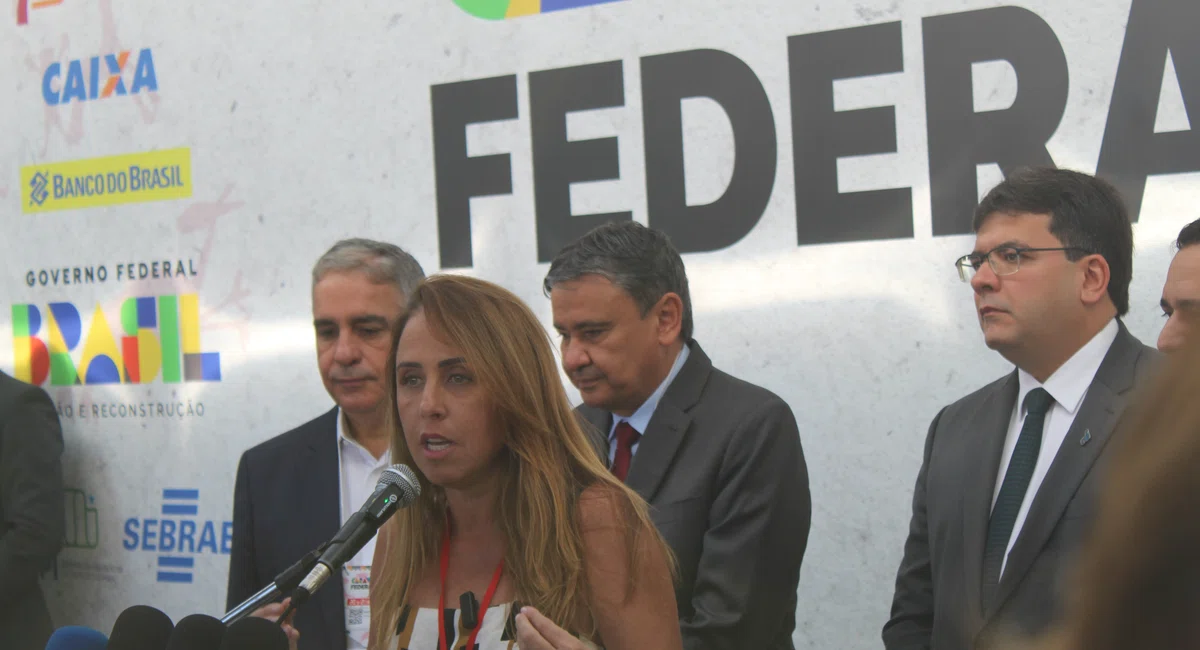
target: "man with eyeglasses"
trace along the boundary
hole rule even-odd
[[[1195,220],[1182,229],[1175,243],[1177,252],[1170,265],[1164,285],[1160,304],[1167,321],[1162,330],[1157,344],[1160,351],[1169,352],[1178,349],[1189,339],[1200,324],[1200,220]]]
[[[1132,227],[1121,197],[1109,183],[1079,172],[1040,168],[1019,170],[989,192],[974,212],[975,249],[956,263],[961,278],[970,284],[985,344],[1015,365],[1014,371],[940,410],[930,426],[915,487],[910,527],[896,581],[891,617],[881,632],[886,650],[964,650],[990,647],[1003,634],[1039,634],[1048,628],[1060,613],[1072,559],[1089,532],[1097,489],[1111,432],[1135,385],[1147,376],[1157,354],[1130,334],[1120,319],[1128,310],[1132,260]]]

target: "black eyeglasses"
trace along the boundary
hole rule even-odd
[[[1086,254],[1090,254],[1088,250],[1076,247],[1033,248],[1004,245],[995,248],[985,253],[973,253],[963,256],[956,261],[956,265],[960,278],[964,282],[970,282],[974,275],[982,265],[985,258],[994,273],[999,276],[1012,275],[1019,270],[1021,260],[1024,254],[1029,252],[1074,251]]]

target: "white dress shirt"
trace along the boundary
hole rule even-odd
[[[1034,388],[1043,387],[1054,400],[1046,416],[1040,448],[1035,467],[1009,539],[1001,569],[1002,576],[1010,553],[1026,519],[1030,507],[1073,422],[1097,371],[1118,333],[1118,325],[1115,318],[1058,369],[1042,384],[1024,370],[1018,370],[1019,392],[1009,425],[994,491],[992,503],[994,507],[1026,415],[1025,398]]]
[[[390,465],[390,447],[378,459],[362,445],[347,435],[348,427],[345,422],[345,413],[339,410],[337,420],[337,435],[339,470],[340,500],[340,518],[343,525],[353,514],[357,512],[373,492],[381,475]],[[377,536],[373,536],[356,555],[346,563],[346,567],[368,567],[372,564]],[[347,649],[358,650],[366,647],[348,629],[347,640]]]
[[[669,373],[647,400],[629,417],[624,417],[613,413],[613,421],[608,434],[609,448],[609,462],[610,468],[614,461],[617,446],[615,436],[615,428],[622,422],[627,422],[640,434],[644,434],[661,398],[671,383],[678,374],[686,361],[690,353],[689,347],[685,344],[677,356]],[[636,455],[640,442],[640,436],[631,447],[631,458]]]

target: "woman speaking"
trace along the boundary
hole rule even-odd
[[[413,468],[423,487],[418,502],[396,514],[380,532],[371,578],[371,649],[376,650],[478,650],[681,649],[669,550],[649,519],[644,502],[609,473],[575,417],[564,390],[548,335],[528,307],[509,291],[488,282],[461,276],[439,275],[423,281],[409,301],[407,316],[398,325],[392,368],[393,459]]]

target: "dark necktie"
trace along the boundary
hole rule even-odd
[[[983,561],[982,603],[985,610],[989,609],[996,594],[1002,567],[1014,526],[1036,465],[1042,440],[1045,416],[1054,400],[1045,389],[1039,387],[1029,392],[1025,399],[1026,415],[990,518]]]
[[[624,483],[632,460],[632,447],[641,436],[627,421],[622,421],[615,429],[615,435],[617,442],[617,446],[612,467],[613,474]]]

